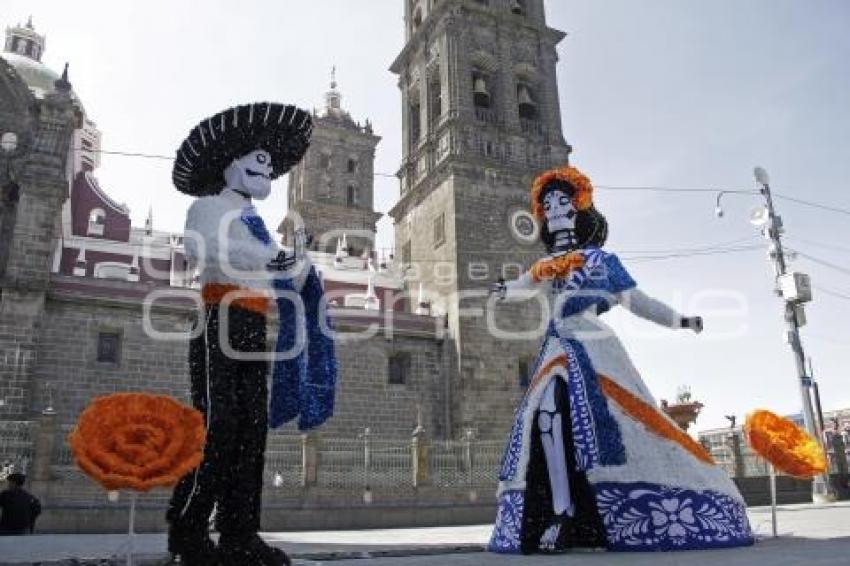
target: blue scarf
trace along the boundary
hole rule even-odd
[[[322,283],[312,265],[300,294],[303,301],[303,317],[299,317],[294,304],[287,298],[278,298],[279,330],[276,347],[278,353],[290,351],[295,346],[299,333],[303,336],[303,345],[297,355],[290,359],[275,361],[272,373],[272,386],[269,413],[269,425],[275,429],[298,417],[298,428],[303,431],[318,427],[333,415],[337,372],[337,364],[333,339],[325,333],[333,330],[332,320],[326,310],[322,312],[321,307],[323,292]],[[263,221],[251,207],[241,215],[241,219],[253,236],[266,245],[271,245],[272,239]],[[277,291],[293,291],[292,279],[283,275],[274,279],[273,287]],[[326,330],[321,327],[320,320],[321,315],[325,316]]]

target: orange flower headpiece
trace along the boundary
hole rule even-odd
[[[792,476],[802,478],[810,478],[827,470],[827,461],[823,450],[818,441],[790,420],[779,416],[767,410],[757,410],[747,417],[744,429],[747,440],[754,451],[776,467],[775,468]]]
[[[206,433],[204,419],[200,412],[182,404],[167,396],[136,393],[125,393],[96,398],[83,412],[68,440],[78,465],[87,475],[109,490],[128,489],[147,491],[153,488],[174,485],[185,475],[197,467],[202,462]]]
[[[533,215],[540,221],[546,220],[541,198],[544,188],[553,181],[563,181],[569,183],[575,190],[572,200],[575,207],[579,210],[589,209],[593,203],[593,189],[590,179],[575,167],[568,166],[560,168],[552,169],[538,176],[533,183],[531,194],[531,205]]]

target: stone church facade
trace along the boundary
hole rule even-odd
[[[485,323],[485,289],[499,276],[513,277],[541,252],[527,210],[528,187],[536,172],[566,162],[570,150],[562,135],[555,71],[557,44],[565,35],[546,26],[542,0],[406,0],[406,44],[391,68],[398,76],[403,104],[403,161],[400,168],[401,198],[390,212],[395,224],[396,258],[374,258],[375,224],[381,215],[374,210],[373,161],[379,139],[368,122],[361,126],[343,109],[335,83],[327,95],[325,111],[316,114],[315,140],[305,160],[289,176],[289,203],[314,235],[333,233],[333,238],[315,239],[311,253],[331,293],[339,332],[350,334],[338,344],[341,373],[336,417],[321,431],[324,436],[353,438],[367,427],[377,436],[404,438],[419,424],[434,438],[455,439],[474,430],[481,439],[503,437],[521,389],[523,374],[540,340],[531,333],[522,341],[493,337]],[[164,233],[129,226],[129,216],[97,183],[92,158],[84,164],[72,150],[73,141],[94,126],[65,78],[52,85],[35,85],[30,62],[20,63],[21,52],[0,55],[0,132],[6,149],[16,137],[16,148],[1,151],[0,276],[0,421],[28,421],[47,411],[69,425],[93,397],[118,391],[145,390],[187,398],[187,330],[192,326],[195,290],[192,275],[185,272],[180,235]],[[503,332],[539,327],[539,319],[527,306],[500,309],[494,319]],[[165,297],[150,303],[151,295],[163,290],[181,290],[182,298]],[[297,226],[290,217],[280,224],[284,241]],[[430,308],[418,308],[420,284]],[[104,211],[102,226],[98,226],[97,208]],[[98,250],[121,250],[116,256]]]
[[[533,302],[517,305],[487,305],[486,290],[498,277],[514,278],[540,256],[542,249],[536,238],[536,223],[528,212],[530,183],[541,170],[567,163],[570,149],[562,134],[556,73],[557,45],[566,34],[546,26],[543,0],[501,0],[451,1],[411,0],[406,3],[407,42],[390,69],[398,75],[403,105],[403,161],[400,168],[401,198],[390,213],[395,222],[395,243],[404,265],[409,265],[440,312],[445,312],[452,340],[452,430],[474,428],[482,435],[501,435],[523,390],[520,385],[539,346],[541,324],[545,325],[548,312]]]

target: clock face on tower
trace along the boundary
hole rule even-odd
[[[519,241],[523,243],[528,244],[536,242],[539,236],[539,225],[536,219],[527,211],[523,209],[519,209],[512,212],[509,217],[509,226],[512,236]]]

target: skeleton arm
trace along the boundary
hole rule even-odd
[[[638,317],[654,322],[660,325],[675,329],[684,328],[689,328],[698,333],[702,331],[702,317],[685,317],[666,304],[649,296],[637,288],[633,288],[616,294],[620,304]]]
[[[506,301],[510,302],[526,300],[545,290],[546,286],[551,286],[551,282],[545,281],[535,282],[529,272],[525,272],[518,278],[514,280],[506,282],[501,280],[491,286],[490,292],[495,295],[501,301]]]

